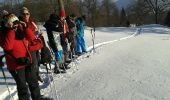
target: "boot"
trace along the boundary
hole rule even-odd
[[[79,57],[77,55],[73,55],[72,57],[73,59],[77,59]]]
[[[63,66],[60,66],[60,69],[64,70],[69,69],[72,67],[68,67],[68,64],[70,63],[64,63]]]
[[[67,66],[70,64],[68,63],[64,63],[64,65],[66,69],[70,69],[72,67]]]
[[[64,61],[67,63],[71,63],[71,59],[68,58]]]
[[[40,100],[55,100],[53,98],[42,96],[44,95],[41,95]]]
[[[54,69],[54,73],[56,74],[60,74],[60,70],[57,68],[58,69]]]
[[[66,73],[66,70],[61,70],[57,67],[59,66],[55,66],[54,71],[55,74]]]

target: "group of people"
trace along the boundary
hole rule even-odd
[[[20,12],[20,16],[18,17],[14,14],[10,13],[4,9],[2,12],[2,19],[0,27],[0,46],[3,50],[5,54],[6,63],[9,71],[16,82],[19,100],[30,100],[30,98],[33,100],[50,100],[50,98],[41,96],[40,89],[38,81],[43,81],[39,75],[39,66],[41,62],[41,57],[40,53],[47,43],[44,41],[42,33],[34,21],[32,20],[30,11],[25,7],[23,7]],[[84,22],[87,16],[82,16],[77,18],[73,13],[65,18],[65,13],[62,11],[58,14],[55,12],[50,15],[49,19],[45,22],[44,27],[46,28],[48,39],[49,47],[51,48],[55,58],[56,64],[57,64],[54,69],[54,73],[58,74],[62,70],[64,73],[66,69],[69,69],[68,65],[71,61],[72,58],[75,58],[86,52],[86,49],[84,37]]]
[[[45,23],[44,26],[46,29],[50,47],[51,47],[55,55],[55,58],[59,67],[55,67],[54,72],[57,73],[61,72],[60,69],[69,69],[69,67],[67,66],[71,61],[71,59],[81,55],[81,54],[86,52],[86,49],[84,37],[84,22],[86,18],[84,15],[78,18],[73,14],[70,15],[65,18],[65,14],[62,10],[57,16],[56,12],[52,13],[49,18]]]

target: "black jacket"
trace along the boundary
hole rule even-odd
[[[46,21],[44,25],[45,28],[49,30],[59,32],[63,32],[63,24],[60,20],[59,16],[55,14],[51,14],[49,18],[50,19]]]
[[[50,19],[46,21],[44,25],[44,27],[45,27],[47,31],[47,35],[49,40],[50,45],[54,52],[58,51],[54,37],[53,32],[52,34],[53,31],[58,32],[63,32],[64,27],[63,29],[63,24],[60,20],[59,16],[55,14],[51,14],[49,18]]]

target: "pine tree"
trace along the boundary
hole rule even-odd
[[[122,26],[126,26],[127,18],[127,16],[124,8],[122,8],[120,16],[120,25]]]
[[[170,28],[170,9],[169,12],[168,12],[166,17],[165,20],[165,25],[169,26]]]

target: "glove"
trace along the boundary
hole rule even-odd
[[[6,55],[1,55],[0,58],[0,67],[3,67],[4,66],[4,62],[3,64],[2,60],[5,56]]]

